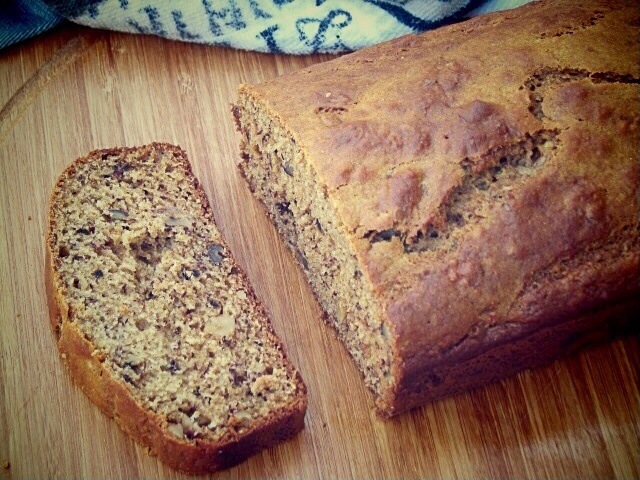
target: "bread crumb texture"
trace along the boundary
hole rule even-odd
[[[295,402],[302,394],[296,371],[289,365],[264,313],[216,227],[207,200],[183,153],[177,148],[156,144],[136,149],[118,149],[96,152],[70,165],[59,181],[52,195],[49,243],[58,287],[69,307],[67,321],[75,324],[93,347],[104,368],[128,389],[144,409],[160,415],[165,431],[179,440],[191,442],[201,439],[214,442],[226,435],[241,435],[264,419]]]

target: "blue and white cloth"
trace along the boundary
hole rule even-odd
[[[298,54],[319,53],[335,53],[352,51],[406,34],[420,32],[482,13],[516,7],[531,0],[155,0],[7,0],[0,0],[0,49],[39,34],[66,20],[91,27],[143,34],[153,34],[170,39],[265,52]]]

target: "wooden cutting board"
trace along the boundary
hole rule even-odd
[[[640,355],[638,336],[618,341],[484,388],[438,402],[389,421],[377,419],[358,372],[331,330],[323,324],[319,308],[297,266],[236,171],[237,141],[229,109],[239,83],[259,81],[330,58],[325,56],[292,57],[268,55],[167,41],[158,38],[94,31],[68,25],[56,31],[0,52],[0,445],[0,478],[89,478],[182,477],[147,454],[93,406],[72,381],[60,361],[49,326],[44,287],[44,240],[48,194],[65,165],[95,148],[144,144],[155,140],[176,143],[186,149],[210,199],[219,224],[238,259],[247,272],[308,385],[310,402],[304,431],[294,439],[255,456],[219,477],[349,478],[478,477],[640,477],[640,403],[638,370]]]

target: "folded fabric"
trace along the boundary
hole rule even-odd
[[[244,0],[72,0],[13,0],[0,9],[0,48],[40,33],[67,19],[86,26],[142,34],[153,34],[170,39],[265,52],[298,54],[321,53],[335,53],[351,51],[409,33],[417,33],[474,15],[518,6],[531,0]]]
[[[56,11],[46,4],[39,0],[10,0],[7,2],[0,1],[0,49],[23,40],[37,35],[52,28],[64,20]]]

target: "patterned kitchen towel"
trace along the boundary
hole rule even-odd
[[[7,0],[0,0],[0,48],[41,33],[66,19],[87,26],[127,32],[158,35],[170,39],[265,52],[299,54],[318,53],[335,53],[351,51],[406,34],[424,31],[474,15],[519,6],[531,0],[155,0]]]

